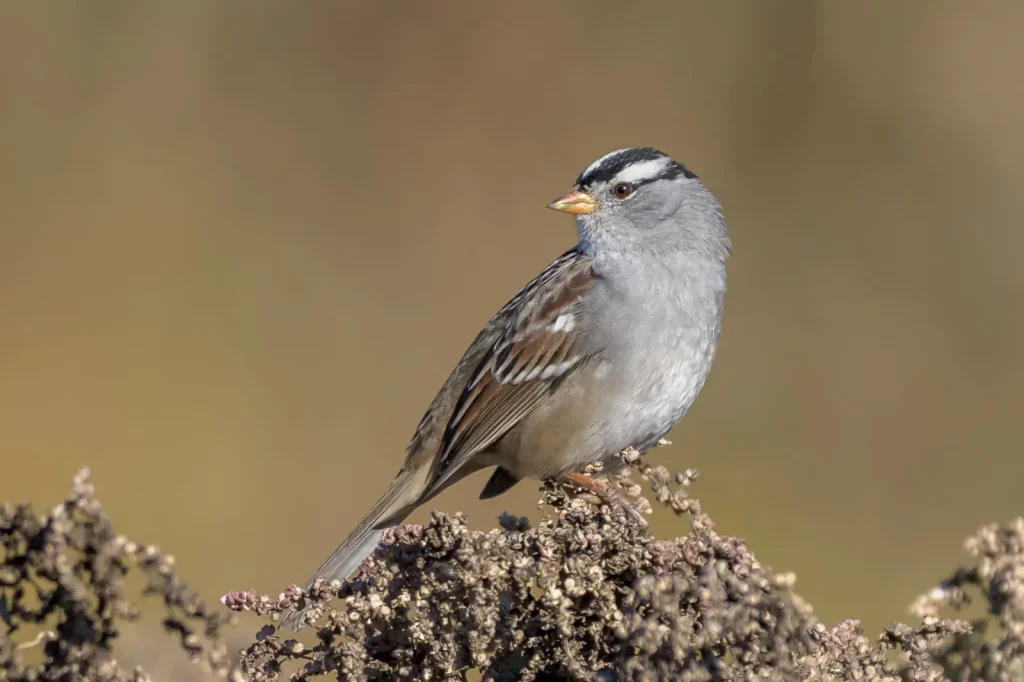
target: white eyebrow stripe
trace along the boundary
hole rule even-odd
[[[599,167],[608,159],[626,151],[630,148],[623,148],[611,152],[601,157],[595,161],[589,166],[586,169],[581,175],[581,177],[585,177],[594,171]]]
[[[632,164],[626,167],[615,176],[612,182],[632,182],[634,183],[655,178],[670,165],[671,159],[665,157],[661,157]]]

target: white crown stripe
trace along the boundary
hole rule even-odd
[[[601,157],[591,164],[580,176],[585,177],[589,175],[602,165],[605,161],[623,152],[629,151],[629,148],[623,148],[611,152]]]

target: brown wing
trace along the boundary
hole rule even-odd
[[[579,345],[581,322],[580,299],[593,283],[594,275],[588,258],[573,250],[556,260],[497,313],[492,323],[497,326],[497,334],[465,386],[445,430],[431,488],[437,490],[476,454],[487,448],[527,415],[570,373],[585,359],[585,352]]]

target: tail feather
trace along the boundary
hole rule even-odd
[[[306,585],[308,590],[319,577],[329,581],[336,579],[346,580],[374,550],[380,541],[384,530],[397,526],[410,514],[418,503],[424,483],[402,471],[395,479],[384,494],[348,536],[323,563]],[[297,631],[306,625],[305,618],[310,606],[297,611],[288,611],[281,617],[279,630],[292,623]]]

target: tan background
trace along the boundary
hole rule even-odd
[[[423,409],[481,323],[575,237],[572,222],[543,208],[596,156],[621,146],[649,144],[665,149],[699,173],[723,202],[735,242],[722,351],[706,390],[658,460],[703,470],[697,492],[724,531],[746,537],[765,564],[799,573],[798,587],[826,621],[859,615],[873,634],[960,559],[960,539],[981,523],[1023,513],[1021,439],[1024,158],[1024,3],[750,2],[726,3],[366,3],[192,2],[2,3],[0,15],[0,499],[58,500],[79,465],[93,466],[101,497],[123,531],[173,550],[191,583],[212,598],[233,587],[272,591],[305,578],[385,486]],[[474,501],[483,479],[475,477],[438,499],[437,508],[466,510],[486,528],[501,509],[533,514],[537,488],[528,484],[489,504]]]

